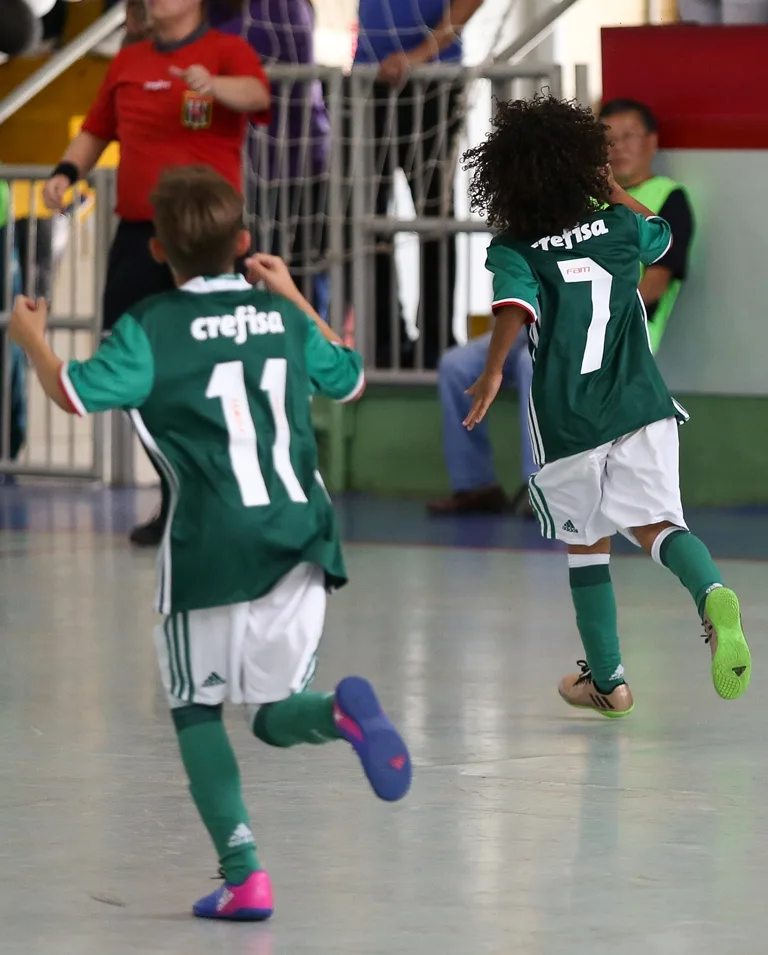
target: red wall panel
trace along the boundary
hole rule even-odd
[[[684,26],[607,28],[602,30],[603,101],[618,97],[631,97],[647,103],[659,118],[661,147],[667,149],[768,149],[768,26]]]

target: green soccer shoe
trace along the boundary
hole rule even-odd
[[[712,658],[712,678],[715,690],[722,699],[736,699],[746,691],[751,678],[751,655],[742,629],[739,603],[736,594],[728,588],[716,587],[706,598],[703,623],[705,630],[705,640],[709,644]]]

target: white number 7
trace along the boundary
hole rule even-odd
[[[611,274],[591,259],[586,257],[557,263],[565,283],[578,283],[587,282],[591,283],[592,314],[587,333],[586,343],[581,366],[581,374],[587,374],[596,371],[601,367],[603,359],[607,326],[610,319],[610,296],[613,278]]]

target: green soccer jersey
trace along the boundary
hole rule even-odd
[[[592,449],[653,422],[672,416],[685,420],[686,414],[670,395],[650,350],[644,306],[638,292],[640,264],[649,265],[664,255],[672,241],[668,223],[657,217],[647,219],[618,204],[599,211],[572,230],[528,244],[500,235],[490,243],[486,265],[493,274],[494,309],[511,304],[520,305],[530,313],[529,338],[534,365],[528,421],[535,455],[539,465]]]
[[[340,401],[353,400],[364,387],[362,360],[357,353],[328,343],[312,320],[284,298],[252,287],[242,276],[223,276],[213,279],[196,278],[179,289],[147,299],[122,318],[91,359],[62,366],[61,383],[75,411],[81,414],[119,408],[129,410],[140,439],[168,480],[172,493],[170,518],[158,563],[158,610],[167,613],[211,607],[258,599],[300,562],[313,562],[325,568],[329,588],[343,585],[347,579],[332,506],[317,469],[317,451],[310,411],[311,390]]]

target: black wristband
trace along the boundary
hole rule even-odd
[[[51,174],[51,178],[58,175],[62,175],[68,178],[71,186],[81,178],[79,168],[72,162],[62,161],[56,166]]]

